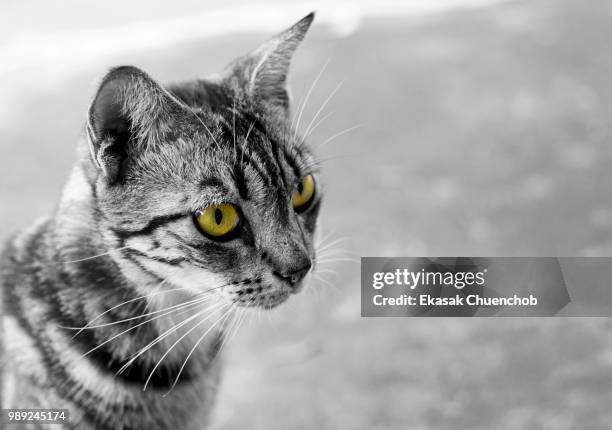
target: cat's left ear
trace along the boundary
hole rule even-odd
[[[178,105],[166,91],[142,70],[132,66],[122,66],[113,69],[104,77],[92,102],[88,111],[87,132],[89,147],[93,161],[109,184],[117,183],[130,167],[130,161],[135,159],[146,150],[160,144],[171,129],[171,124],[177,121],[180,117]]]
[[[229,82],[240,87],[239,89],[253,100],[260,102],[273,114],[289,118],[289,99],[286,83],[292,57],[299,44],[304,38],[306,33],[314,19],[314,11],[292,26],[263,44],[251,53],[239,58],[229,65]]]

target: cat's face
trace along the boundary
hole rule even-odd
[[[315,260],[313,237],[322,195],[321,183],[315,159],[299,136],[291,129],[285,83],[290,56],[313,19],[309,16],[253,53],[234,62],[223,77],[214,81],[196,81],[164,89],[141,71],[132,67],[114,68],[103,81],[90,110],[88,133],[96,173],[97,223],[106,240],[124,250],[114,258],[126,272],[145,275],[158,282],[178,286],[195,294],[215,290],[223,300],[242,306],[274,307],[300,289]]]

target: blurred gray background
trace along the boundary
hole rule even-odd
[[[316,8],[319,16],[293,62],[291,81],[296,106],[304,98],[317,74],[327,64],[305,107],[301,127],[303,131],[330,94],[343,82],[318,117],[330,114],[309,139],[314,148],[346,129],[360,126],[319,147],[327,189],[320,227],[335,241],[340,260],[329,262],[323,277],[278,310],[250,318],[227,350],[225,377],[215,416],[216,429],[607,429],[612,421],[612,324],[606,319],[585,318],[525,319],[361,319],[358,256],[612,256],[612,2],[603,0],[505,1],[484,0],[308,2],[186,1],[163,2],[67,1],[5,2],[0,3],[0,239],[52,210],[73,159],[75,144],[82,132],[85,113],[98,79],[113,65],[134,63],[164,83],[206,76]]]

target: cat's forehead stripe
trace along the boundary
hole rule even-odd
[[[285,169],[285,165],[289,166],[294,174],[299,178],[299,169],[287,150],[287,142],[280,142],[268,133],[262,119],[248,112],[242,112],[228,108],[226,113],[230,118],[219,115],[219,125],[224,136],[223,142],[232,146],[235,158],[232,175],[236,186],[243,197],[248,195],[248,180],[252,175],[246,170],[250,168],[258,177],[259,181],[269,188],[276,188],[279,192],[291,187],[288,174]]]
[[[240,197],[245,200],[249,199],[248,189],[245,177],[240,165],[238,164],[234,164],[232,175],[239,193]]]
[[[299,168],[294,158],[289,154],[287,150],[285,150],[285,158],[292,169],[294,173],[295,177],[299,178],[303,175]]]
[[[203,188],[212,187],[220,189],[223,192],[227,192],[227,190],[224,183],[216,177],[210,176],[208,176],[201,180],[199,185]]]
[[[256,162],[253,156],[253,153],[245,149],[246,148],[236,147],[236,159],[234,163],[234,169],[240,171],[240,175],[244,178],[246,174],[245,170],[247,166],[251,167],[253,171],[257,174],[262,183],[263,183],[267,186],[271,186],[270,177],[262,167],[260,163]]]

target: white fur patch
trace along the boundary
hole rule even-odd
[[[81,169],[76,166],[72,171],[68,181],[62,192],[61,200],[64,205],[74,202],[81,201],[90,194],[90,189],[87,181]]]
[[[123,402],[129,398],[127,391],[121,387],[123,385],[117,383],[112,374],[104,373],[86,357],[84,357],[76,349],[72,347],[70,337],[65,330],[50,324],[46,328],[46,334],[53,343],[57,358],[65,370],[74,381],[78,381],[81,385],[82,389],[97,393],[101,398],[110,399],[114,402]]]
[[[42,359],[38,353],[31,338],[21,327],[13,317],[6,316],[2,318],[3,322],[4,343],[3,348],[10,353],[11,360],[3,365],[4,369],[4,379],[2,389],[3,408],[20,407],[14,404],[17,386],[20,382],[15,380],[15,376],[11,370],[12,367],[19,373],[32,375],[36,379],[41,381],[45,379],[45,369],[41,366]]]

